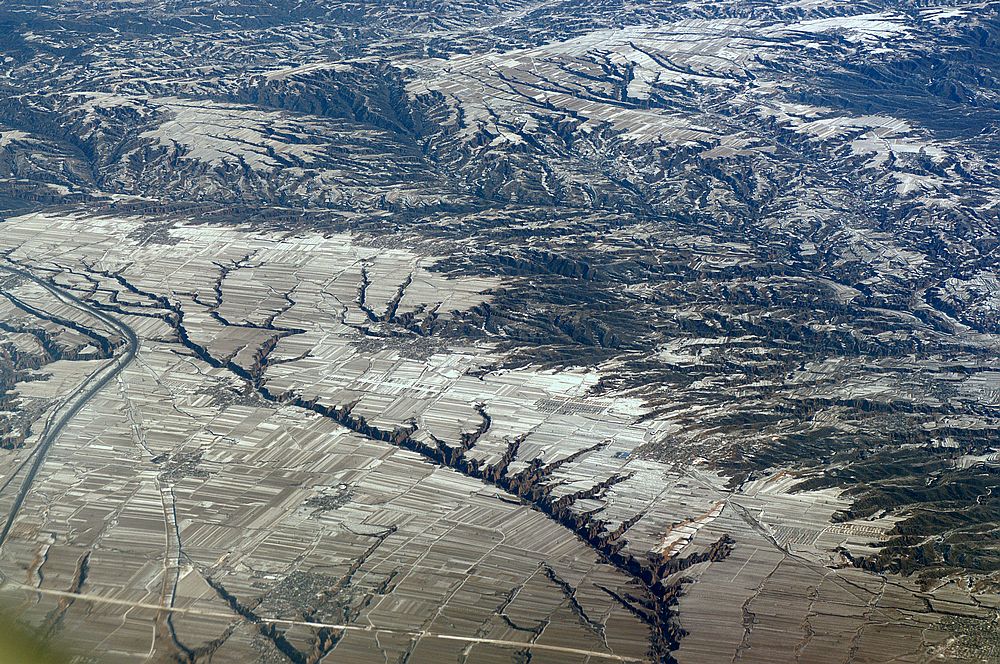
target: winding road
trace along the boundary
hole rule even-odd
[[[0,551],[6,542],[12,526],[52,445],[67,425],[83,408],[95,396],[135,358],[139,347],[139,339],[133,329],[124,323],[87,303],[66,290],[50,283],[13,264],[0,265],[0,270],[29,280],[43,288],[63,303],[72,307],[88,316],[98,320],[120,334],[126,343],[126,349],[92,374],[65,399],[53,416],[49,418],[32,452],[17,471],[11,474],[0,490],[4,491],[14,478],[27,468],[0,533]]]

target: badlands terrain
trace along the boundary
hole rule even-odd
[[[851,664],[1000,661],[1000,2],[953,0],[583,0],[559,1],[9,0],[0,4],[0,591],[7,613],[87,662],[361,664],[646,662]]]

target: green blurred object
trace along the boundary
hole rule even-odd
[[[3,609],[0,613],[0,664],[70,664],[71,658],[66,653],[42,637],[36,632],[27,628],[11,619],[9,609]]]

